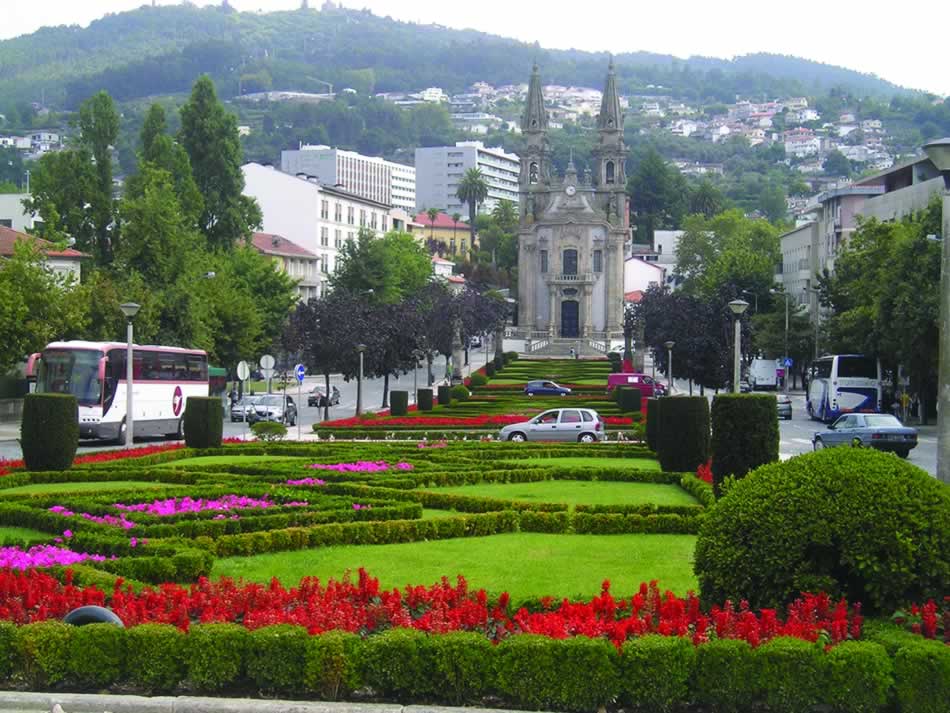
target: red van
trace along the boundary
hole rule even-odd
[[[628,386],[640,389],[642,398],[650,398],[656,396],[665,396],[667,392],[666,385],[648,375],[640,373],[613,373],[608,375],[607,391],[608,395],[618,386]]]

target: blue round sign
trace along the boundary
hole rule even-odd
[[[306,370],[304,364],[297,364],[294,369],[295,376],[298,382],[303,382],[305,375]]]

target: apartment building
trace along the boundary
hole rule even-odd
[[[402,208],[411,214],[415,209],[415,168],[376,157],[365,156],[355,152],[332,148],[328,146],[301,144],[299,149],[281,151],[281,171],[290,174],[302,174],[315,177],[322,184],[332,187],[338,187],[348,192],[379,202]]]
[[[320,276],[320,257],[282,236],[274,234],[255,232],[252,237],[252,244],[260,253],[271,258],[279,271],[283,272],[296,281],[299,301],[304,302],[319,296]]]
[[[452,146],[417,148],[415,152],[416,174],[416,207],[420,211],[435,207],[451,215],[457,212],[465,216],[469,215],[468,205],[461,202],[456,195],[459,184],[466,171],[472,168],[480,169],[488,185],[488,199],[478,208],[483,212],[489,212],[502,200],[509,200],[516,204],[519,200],[518,185],[520,166],[520,158],[499,148],[485,147],[481,141],[461,141]]]

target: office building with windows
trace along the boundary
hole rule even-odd
[[[415,153],[416,169],[416,206],[419,211],[436,208],[450,215],[458,213],[466,217],[470,215],[468,205],[457,198],[458,186],[466,171],[472,168],[480,169],[488,185],[488,199],[478,208],[482,212],[490,212],[500,200],[509,200],[517,205],[519,198],[519,182],[520,160],[517,155],[508,153],[500,148],[491,148],[478,141],[463,141],[449,147],[435,147],[417,148]]]

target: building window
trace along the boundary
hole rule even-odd
[[[366,225],[366,211],[362,209],[360,211],[360,224],[359,222],[360,227],[365,227]]]
[[[327,275],[328,271],[328,261],[329,259],[327,255],[323,255],[320,261],[321,268],[321,272]]]
[[[355,211],[353,206],[347,206],[347,222],[350,226],[354,224],[354,219]]]
[[[342,230],[336,229],[334,233],[334,247],[338,249],[342,247]]]
[[[540,273],[548,273],[548,254],[547,250],[541,250],[539,254],[540,254]]]
[[[601,273],[603,270],[603,255],[602,250],[593,250],[593,273]]]
[[[334,208],[334,220],[338,223],[342,222],[342,205],[337,201]]]
[[[328,219],[329,213],[329,204],[327,200],[321,200],[321,209],[320,211],[321,219]]]
[[[567,249],[563,251],[562,258],[562,273],[569,275],[577,275],[577,249]]]
[[[382,231],[384,232],[388,232],[388,217],[387,215],[383,215],[381,219],[382,223]]]
[[[349,242],[353,242],[355,239],[355,234],[352,230],[348,233],[347,240]]]
[[[322,247],[327,247],[329,243],[328,228],[326,227],[321,227],[320,242]]]
[[[613,161],[607,161],[605,167],[605,181],[607,184],[611,184],[615,183],[615,169]]]
[[[529,169],[529,184],[538,184],[539,175],[538,164],[535,162],[531,162]]]
[[[371,228],[374,230],[378,229],[377,228],[377,213],[373,212],[371,214]]]

